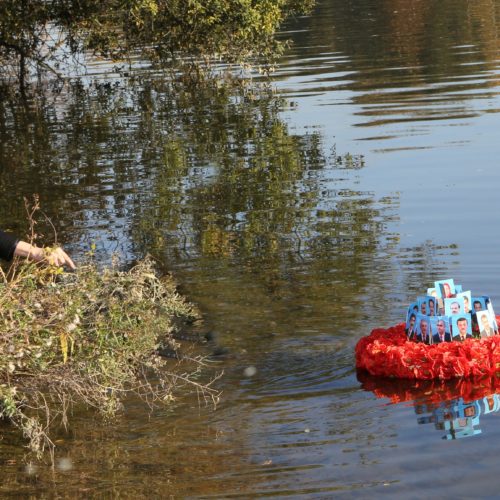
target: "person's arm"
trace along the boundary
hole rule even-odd
[[[37,262],[45,260],[50,264],[58,266],[67,266],[74,270],[76,267],[72,260],[60,246],[53,249],[49,250],[35,246],[23,241],[19,241],[16,246],[14,251],[14,255],[24,257]]]
[[[19,242],[18,238],[10,233],[5,232],[0,230],[0,258],[4,259],[8,261],[12,260],[16,247]]]
[[[24,257],[37,262],[44,260],[53,265],[62,266],[66,265],[74,270],[76,267],[72,260],[62,248],[58,247],[49,250],[41,248],[20,240],[15,236],[0,230],[0,258],[10,261],[15,256]]]

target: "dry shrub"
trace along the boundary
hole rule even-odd
[[[0,281],[0,417],[8,419],[23,432],[32,450],[40,454],[48,447],[54,448],[50,438],[51,430],[56,424],[67,424],[68,409],[77,402],[94,408],[105,417],[113,417],[120,409],[127,394],[131,392],[138,395],[151,407],[172,401],[174,388],[187,384],[200,393],[205,400],[216,403],[218,394],[212,386],[215,377],[207,384],[198,383],[199,373],[204,364],[202,359],[191,359],[189,364],[172,368],[172,362],[157,355],[160,343],[175,352],[178,346],[172,335],[175,316],[194,321],[198,316],[197,311],[177,293],[175,284],[171,277],[157,275],[151,259],[147,258],[128,271],[121,271],[116,266],[102,270],[93,262],[81,265],[75,273],[64,273],[61,268],[25,262],[16,262]]]

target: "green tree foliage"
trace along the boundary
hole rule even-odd
[[[3,0],[0,5],[0,76],[5,76],[8,71],[19,77],[22,84],[31,65],[38,71],[45,69],[57,70],[62,63],[83,53],[90,53],[115,60],[126,58],[139,51],[158,63],[162,63],[188,59],[192,62],[208,61],[218,57],[227,62],[263,62],[269,64],[283,46],[274,36],[280,25],[287,17],[305,12],[312,7],[314,0]]]

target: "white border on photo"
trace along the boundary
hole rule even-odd
[[[497,324],[495,312],[494,313],[492,302],[490,299],[487,305],[487,309],[489,313],[490,317],[490,322],[492,325],[496,333],[497,331],[498,333],[498,324]]]
[[[494,329],[493,325],[491,321],[490,314],[488,310],[481,310],[483,311],[478,311],[475,313],[477,318],[477,321],[481,337],[484,338],[484,337],[488,337],[494,334]],[[491,334],[485,332],[485,330],[483,322],[483,318],[486,318],[487,324],[491,330]]]

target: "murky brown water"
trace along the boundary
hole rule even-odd
[[[76,413],[70,433],[60,432],[54,472],[44,465],[26,469],[17,437],[4,426],[0,460],[3,496],[242,497],[272,496],[311,497],[394,495],[411,492],[415,496],[496,495],[498,413],[481,399],[474,428],[483,432],[464,439],[441,439],[452,435],[446,411],[458,419],[464,406],[460,390],[450,389],[447,400],[432,405],[410,384],[392,390],[390,384],[357,381],[352,350],[357,340],[373,327],[401,321],[406,303],[436,279],[449,276],[498,302],[497,162],[500,1],[320,1],[314,14],[287,27],[295,43],[274,78],[279,95],[245,90],[208,89],[192,95],[151,77],[138,84],[101,77],[99,85],[83,89],[76,85],[21,108],[15,99],[0,102],[0,218],[8,228],[23,230],[23,196],[39,191],[45,211],[55,220],[59,238],[78,256],[94,241],[103,260],[113,251],[121,252],[127,261],[150,251],[175,273],[185,293],[201,307],[215,339],[210,346],[214,370],[224,370],[222,402],[216,410],[199,406],[196,398],[185,398],[174,408],[149,414],[137,401],[130,401],[125,414],[115,425],[98,424],[91,413]],[[419,403],[390,403],[395,393],[411,394]],[[247,367],[255,367],[255,376],[244,376]]]

